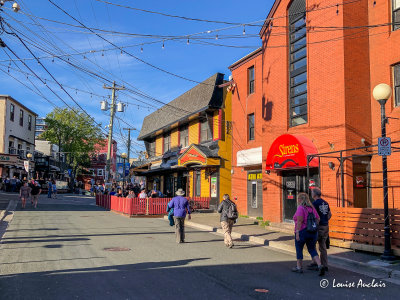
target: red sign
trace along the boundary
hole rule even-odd
[[[360,187],[361,188],[365,187],[365,183],[364,178],[363,176],[356,176],[356,187]]]
[[[184,165],[193,163],[196,164],[200,164],[205,165],[207,160],[207,158],[198,150],[194,147],[193,146],[183,153],[179,160],[179,165]]]
[[[307,167],[307,155],[314,154],[318,153],[318,152],[314,144],[308,138],[301,136],[285,134],[277,138],[272,144],[270,148],[267,156],[266,165],[266,170],[277,169],[303,168]],[[309,167],[318,167],[318,158],[313,158],[309,163]]]

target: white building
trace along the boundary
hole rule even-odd
[[[35,149],[35,130],[37,114],[8,95],[0,95],[0,168],[0,175],[12,177],[13,176],[22,177],[28,173],[24,169],[23,160],[27,158],[28,153],[33,153]]]

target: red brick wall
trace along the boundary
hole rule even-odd
[[[393,86],[392,65],[400,62],[400,53],[399,49],[400,41],[400,30],[393,31],[391,26],[376,28],[371,28],[369,33],[370,59],[371,91],[378,83],[385,83]],[[388,159],[389,208],[400,208],[400,172],[393,172],[400,169],[400,153],[394,153]],[[372,184],[374,188],[372,195],[372,206],[378,208],[383,208],[382,175],[382,164],[381,157],[374,157],[372,161],[371,171],[377,173],[372,173]],[[376,1],[375,7],[372,2],[368,2],[369,6],[369,24],[379,24],[391,22],[391,1]],[[377,145],[377,139],[381,135],[380,112],[380,104],[370,94],[372,120],[372,135],[373,143]],[[392,141],[400,141],[400,120],[390,119],[387,125],[387,136],[391,137]],[[400,118],[400,107],[395,107],[393,96],[387,102],[385,107],[387,116],[396,118]],[[400,145],[392,145],[399,147]]]
[[[310,29],[307,34],[308,86],[308,123],[290,129],[288,119],[288,51],[287,18],[275,18],[272,27],[262,36],[263,54],[231,71],[237,86],[233,99],[234,140],[233,151],[233,158],[235,166],[237,151],[257,146],[261,142],[263,149],[263,205],[264,219],[276,222],[282,221],[282,195],[281,191],[282,177],[275,173],[265,174],[265,160],[270,146],[277,137],[286,133],[308,137],[316,146],[320,153],[362,146],[360,139],[364,138],[368,142],[373,140],[371,114],[374,120],[374,105],[369,105],[371,87],[374,70],[370,67],[370,53],[372,62],[373,50],[368,51],[369,39],[368,30],[353,29],[349,30],[324,30],[320,28],[313,29],[313,26],[335,27],[352,26],[362,26],[368,24],[368,2],[361,1],[339,7],[338,14],[335,7],[328,9],[315,9],[307,13],[307,25]],[[337,206],[339,180],[336,173],[340,163],[335,159],[321,159],[321,186],[324,198],[333,206]],[[262,63],[261,75],[256,72],[256,76],[262,76],[262,86],[256,83],[256,92],[252,97],[246,97],[247,69],[250,65]],[[236,194],[239,200],[239,209],[246,211],[246,187],[237,188],[239,182],[244,182],[245,176],[235,169],[232,178],[232,195]],[[345,165],[345,189],[346,205],[352,205],[353,192],[352,163],[348,160]],[[252,110],[256,112],[256,142],[250,147],[247,142],[247,125],[245,117]],[[273,17],[286,15],[289,1],[281,1]],[[307,1],[308,10],[313,7],[336,5],[338,1],[324,1],[322,5],[317,1]],[[328,168],[328,161],[333,161],[337,167],[334,171]],[[257,139],[257,133],[262,135]]]

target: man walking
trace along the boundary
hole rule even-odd
[[[329,236],[329,221],[332,215],[330,209],[329,205],[326,201],[321,198],[321,190],[317,187],[312,190],[311,195],[314,200],[313,204],[320,218],[320,222],[318,228],[318,240],[320,254],[321,264],[324,267],[325,271],[328,271],[328,266],[327,247],[326,243]],[[307,268],[311,269],[315,269],[317,265],[312,264]]]
[[[228,194],[223,195],[223,201],[220,203],[217,211],[221,214],[220,217],[221,226],[224,232],[224,243],[226,247],[231,248],[234,246],[231,235],[233,225],[238,216],[237,211],[236,205],[231,201]]]
[[[32,190],[31,191],[32,198],[31,199],[31,204],[35,207],[33,208],[37,208],[38,201],[39,195],[40,195],[42,190],[41,189],[39,185],[36,181],[32,179],[30,186]]]
[[[176,191],[177,196],[172,199],[168,204],[168,207],[174,209],[175,232],[176,236],[176,242],[179,243],[184,243],[185,241],[184,223],[186,215],[187,212],[189,221],[191,218],[191,214],[188,200],[184,197],[183,198],[184,192],[181,188]]]

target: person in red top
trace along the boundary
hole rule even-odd
[[[316,248],[316,244],[318,235],[317,226],[320,220],[320,218],[317,212],[311,202],[308,195],[305,193],[299,193],[297,200],[298,207],[296,212],[293,218],[295,225],[295,241],[297,261],[297,266],[292,269],[292,272],[303,273],[302,263],[303,259],[303,248],[306,243],[308,251],[312,258],[313,262],[317,264],[320,276],[323,276],[325,273],[325,268],[321,264]],[[309,228],[308,224],[309,214],[311,214],[310,217],[314,216],[315,225]]]

